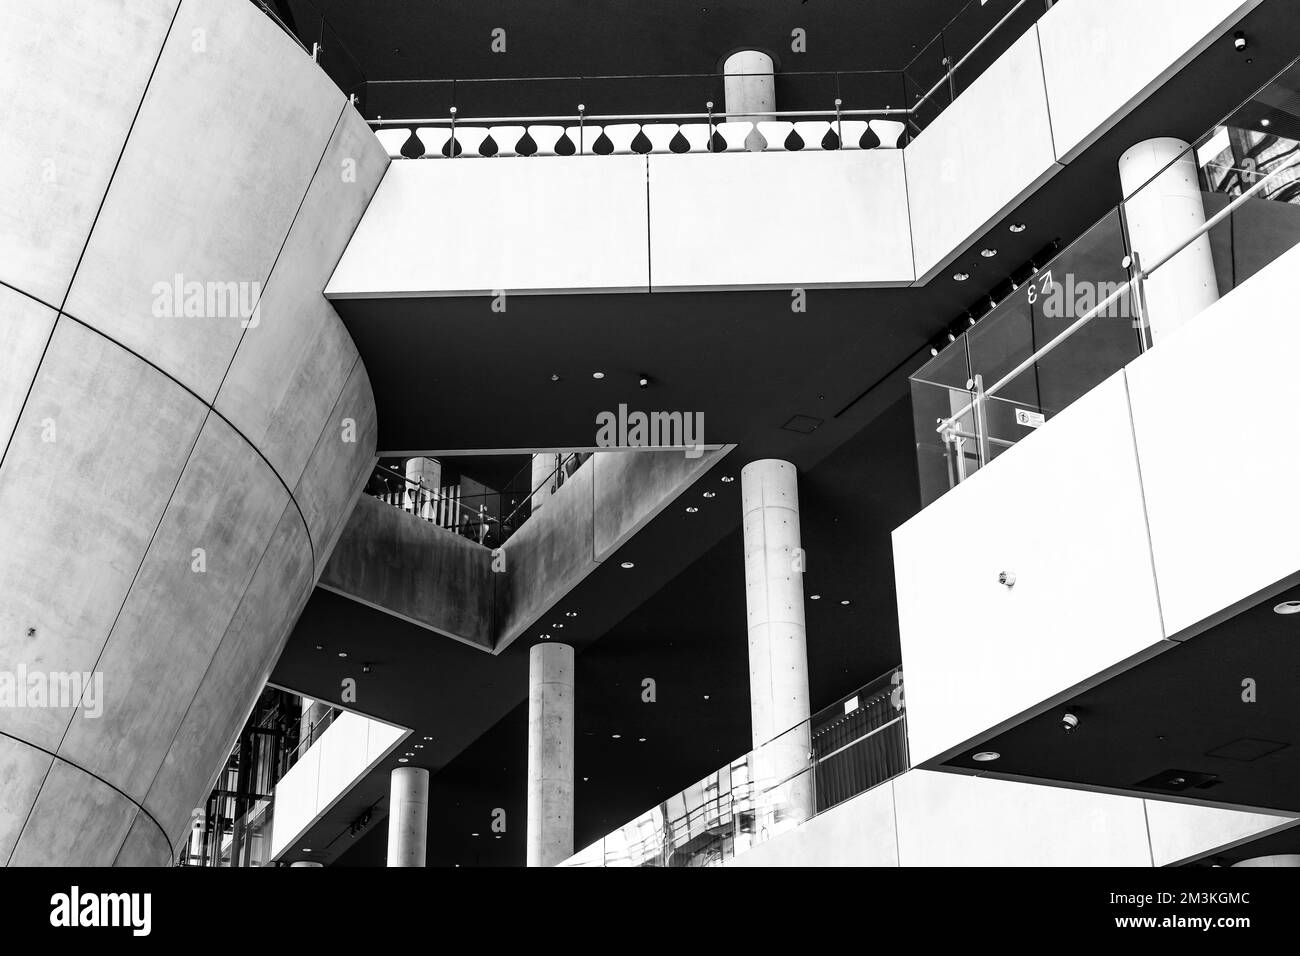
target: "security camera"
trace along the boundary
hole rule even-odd
[[[1241,52],[1246,51],[1248,43],[1247,38],[1244,32],[1239,31],[1234,34],[1234,47],[1236,51]]]
[[[1074,713],[1066,712],[1061,719],[1061,726],[1064,733],[1068,735],[1074,733],[1077,729],[1079,725],[1079,719]]]

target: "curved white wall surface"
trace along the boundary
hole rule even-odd
[[[376,433],[373,397],[356,349],[321,291],[389,162],[365,124],[316,65],[254,5],[213,0],[63,0],[55,5],[0,0],[0,127],[7,135],[0,168],[0,774],[0,861],[15,865],[166,864],[252,707],[373,463]],[[55,706],[23,693],[22,674],[36,684],[62,672],[101,676],[103,706]],[[176,313],[171,286],[201,283],[201,314]],[[17,695],[4,696],[5,680],[20,682]]]

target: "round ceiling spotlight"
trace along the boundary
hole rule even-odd
[[[621,734],[612,734],[611,737],[616,740],[621,739]]]
[[[1300,614],[1300,601],[1287,601],[1278,604],[1273,608],[1274,612],[1280,615],[1287,615]]]
[[[1018,222],[1010,224],[1009,231],[1014,234],[1020,234],[1026,231],[1027,227],[1023,222]]]
[[[600,380],[605,377],[605,373],[601,371],[596,371],[592,373],[593,379]]]
[[[1267,118],[1261,119],[1261,125],[1263,128],[1267,128],[1271,126],[1271,120]]]
[[[578,616],[578,611],[568,611],[564,613],[566,617],[574,618]]]
[[[399,763],[406,763],[408,762],[408,758],[402,757],[397,759]]]
[[[346,658],[348,656],[347,652],[338,652],[338,657],[342,658]]]
[[[810,599],[815,601],[821,599],[821,595],[819,594],[814,594],[810,596]]]
[[[631,569],[635,567],[634,563],[630,561],[623,561],[620,566],[623,569]]]
[[[550,377],[550,381],[554,383],[561,381],[561,376],[558,374],[552,374]]]
[[[992,259],[998,255],[998,250],[993,248],[983,248],[980,253],[983,258]]]
[[[846,606],[850,605],[850,601],[846,599],[841,601],[841,605]]]
[[[953,275],[953,279],[958,282],[963,282],[968,281],[970,277],[969,273],[963,272],[958,272]]]
[[[973,755],[972,759],[978,762],[990,762],[1000,759],[1000,753],[992,751],[983,751]]]
[[[712,499],[716,497],[716,493],[711,491],[705,491],[702,496],[706,499]]]
[[[734,481],[734,477],[730,476],[724,476],[720,479],[722,483],[731,483]]]
[[[431,736],[425,736],[422,738],[426,741],[432,741],[434,738]]]
[[[689,506],[685,509],[687,513],[692,514],[698,513],[699,509],[695,506]]]

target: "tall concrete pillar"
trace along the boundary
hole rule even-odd
[[[753,50],[745,50],[730,54],[723,65],[725,108],[727,119],[732,122],[745,121],[757,122],[775,119],[776,104],[773,60],[768,54]],[[746,148],[752,151],[761,151],[762,144],[755,129],[746,140]]]
[[[399,767],[391,772],[387,863],[388,867],[424,867],[426,858],[427,818],[429,785],[429,772],[423,768]]]
[[[557,455],[553,453],[540,453],[532,455],[530,487],[533,491],[531,498],[530,509],[533,513],[538,511],[549,496],[557,461]]]
[[[437,460],[424,457],[415,457],[407,460],[405,464],[405,475],[408,481],[417,485],[407,484],[406,493],[412,504],[413,513],[425,517],[433,517],[429,512],[438,496],[441,485],[441,464]],[[417,486],[421,489],[416,497]]]
[[[1266,868],[1270,867],[1283,868],[1293,868],[1300,867],[1300,854],[1282,854],[1280,855],[1264,856],[1243,860],[1233,864],[1233,868]]]
[[[541,642],[531,647],[529,673],[527,824],[527,865],[531,867],[552,866],[573,855],[574,849],[574,658],[572,646]]]
[[[1144,269],[1155,264],[1206,221],[1195,154],[1185,141],[1168,137],[1148,140],[1136,145],[1120,156],[1119,169],[1125,203],[1124,212],[1131,246],[1139,255]],[[1208,234],[1198,239],[1156,272],[1145,284],[1146,310],[1153,345],[1219,299],[1219,291]]]
[[[790,462],[767,459],[746,464],[741,474],[752,734],[755,770],[765,797],[760,810],[760,827],[796,823],[813,815],[812,775],[809,771],[810,737],[808,722],[810,713],[797,480],[796,469]]]

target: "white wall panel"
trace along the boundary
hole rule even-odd
[[[1223,849],[1247,839],[1254,839],[1269,831],[1294,826],[1295,818],[1157,800],[1145,800],[1152,855],[1156,866],[1172,865],[1201,855],[1212,849]]]
[[[1137,104],[1198,55],[1233,22],[1243,17],[1262,0],[1090,0],[1056,4],[1038,23],[1057,157],[1069,163]]]
[[[322,816],[400,742],[411,732],[352,712],[345,712],[337,716],[320,738],[312,744],[275,786],[271,856],[277,857]]]
[[[1300,268],[1300,247],[1296,247],[1198,316],[1128,368],[1134,422],[1147,500],[1156,570],[1168,634],[1173,636],[1300,570],[1300,512],[1294,506],[1296,476],[1300,474],[1300,444],[1294,440],[1296,407],[1295,354],[1300,345],[1294,302],[1295,277]]]
[[[646,157],[636,155],[406,161],[392,163],[325,292],[331,299],[365,295],[430,295],[516,293],[553,289],[568,291],[644,291],[648,288]]]
[[[917,277],[925,281],[968,241],[977,236],[1062,168],[1056,164],[1036,30],[1029,30],[906,148],[907,183],[910,199]]]
[[[918,765],[1161,641],[1162,634],[1124,379],[1120,372],[1002,455],[987,469],[976,473],[894,532],[894,553],[911,756]],[[1012,589],[998,582],[1002,570],[1017,576]]]
[[[794,830],[785,832],[735,857],[728,865],[747,867],[836,866],[899,866],[895,823],[894,783],[888,782],[814,817]]]
[[[1141,799],[914,769],[895,780],[899,855],[902,866],[1151,866],[1151,860]]]
[[[651,279],[654,290],[883,285],[904,285],[914,280],[903,151],[879,149],[863,151],[740,153],[649,156],[650,194]]]

